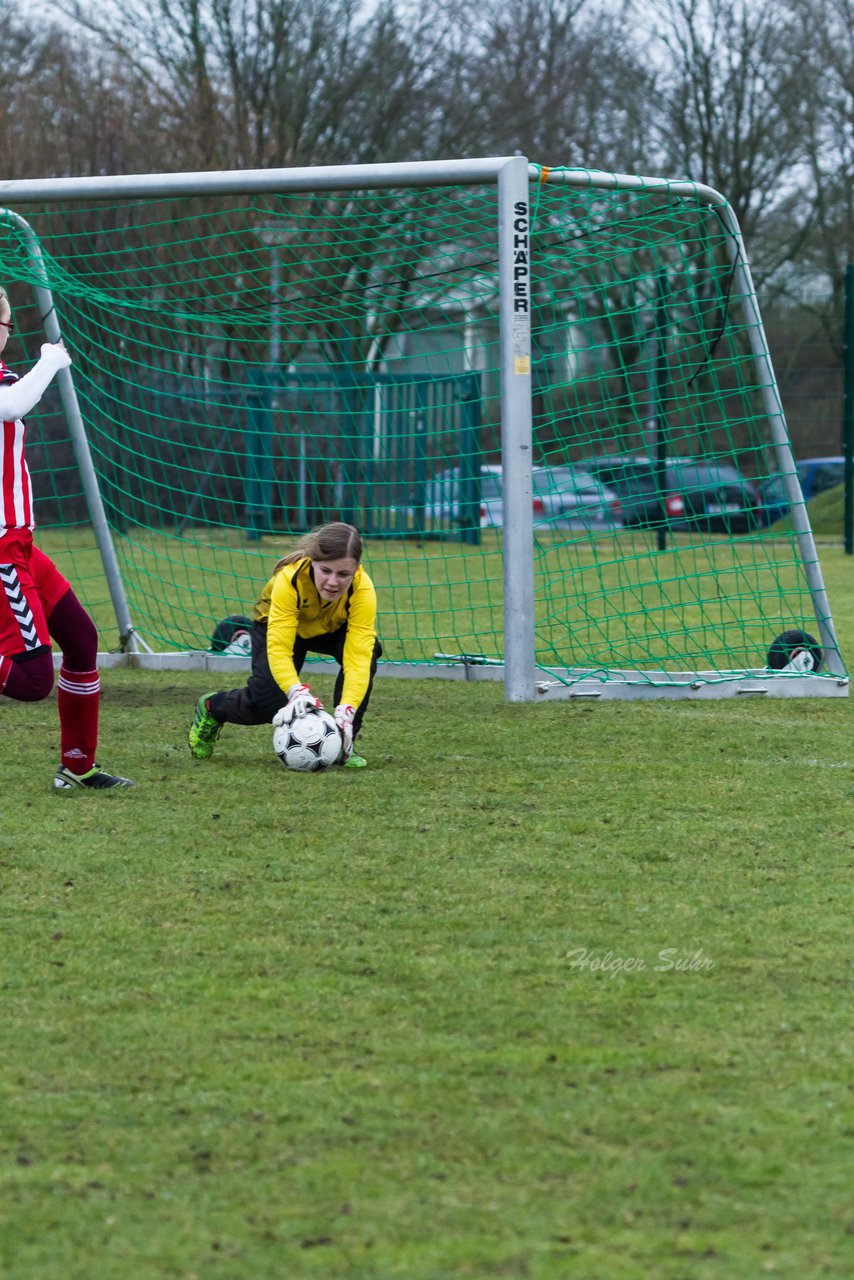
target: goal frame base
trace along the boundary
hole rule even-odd
[[[642,671],[623,670],[610,673],[607,679],[599,672],[584,668],[539,667],[535,677],[535,701],[596,701],[709,700],[758,696],[779,698],[848,697],[851,679],[829,673],[786,675],[766,669],[731,672],[710,671],[697,673],[658,670]],[[103,670],[131,669],[135,670],[213,672],[233,675],[239,681],[250,669],[248,658],[196,650],[159,652],[103,652],[98,654],[98,667]],[[505,674],[503,662],[461,655],[458,659],[445,655],[434,664],[379,662],[378,675],[382,677],[504,683]],[[322,675],[335,675],[339,668],[336,662],[322,660],[310,663],[312,671]],[[58,670],[62,655],[54,654],[54,665]]]

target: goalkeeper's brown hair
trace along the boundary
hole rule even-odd
[[[301,538],[294,549],[276,563],[274,572],[307,557],[314,561],[335,561],[347,558],[354,560],[357,566],[361,563],[363,552],[362,538],[358,530],[352,525],[341,522],[332,522],[312,530]]]

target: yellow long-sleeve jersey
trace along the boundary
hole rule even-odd
[[[347,631],[343,654],[344,682],[340,702],[358,707],[368,690],[371,662],[377,635],[376,623],[377,607],[376,593],[372,581],[360,565],[349,589],[339,600],[327,602],[320,597],[311,575],[311,560],[307,558],[284,566],[266,584],[255,606],[254,621],[268,621],[267,654],[271,673],[282,691],[301,681],[293,661],[296,637],[307,639],[335,632],[346,623]]]

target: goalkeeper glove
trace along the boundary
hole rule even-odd
[[[322,703],[314,695],[308,686],[304,684],[298,683],[289,687],[287,691],[288,702],[279,714],[283,715],[283,723],[288,722],[295,717],[303,717],[307,711],[322,710]]]
[[[348,704],[341,704],[335,708],[334,715],[335,722],[338,727],[342,737],[342,759],[347,760],[353,752],[353,725],[356,708]]]

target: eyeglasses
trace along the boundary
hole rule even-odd
[[[11,321],[7,322],[0,321],[0,325],[6,328],[10,334],[14,332],[15,328],[14,322]]]

